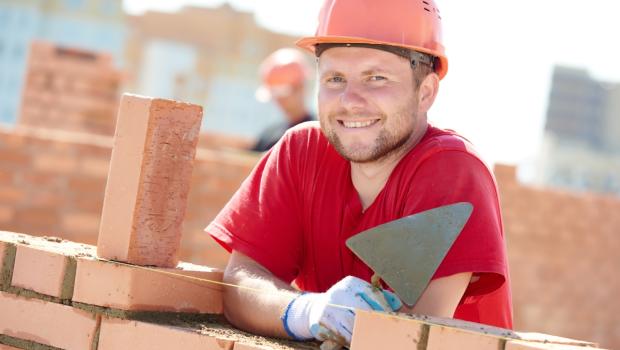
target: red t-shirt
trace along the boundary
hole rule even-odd
[[[317,122],[308,122],[291,129],[263,158],[206,231],[228,250],[236,250],[252,258],[288,284],[294,280],[302,290],[321,293],[346,276],[353,275],[369,281],[373,272],[346,247],[345,241],[356,233],[396,219],[440,206],[460,202],[473,203],[473,213],[433,277],[437,278],[464,272],[472,272],[480,278],[469,285],[455,312],[455,318],[512,329],[512,310],[504,236],[496,184],[491,172],[475,153],[468,141],[452,132],[430,126],[424,137],[395,167],[386,184],[373,203],[364,211],[351,179],[350,163],[338,154],[321,132]]]

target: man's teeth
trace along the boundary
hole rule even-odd
[[[376,122],[376,120],[371,120],[369,121],[343,121],[343,125],[348,128],[358,128],[370,126],[372,124]]]

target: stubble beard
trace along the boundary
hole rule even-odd
[[[404,147],[412,136],[415,123],[411,123],[409,128],[400,133],[393,134],[384,128],[379,133],[372,144],[370,151],[355,149],[347,149],[343,144],[334,129],[325,124],[329,122],[324,122],[322,117],[320,120],[321,128],[330,143],[342,157],[351,162],[358,163],[365,163],[378,162],[387,159],[403,150]],[[404,112],[401,112],[401,116],[390,116],[397,120],[404,120],[403,116]],[[407,118],[412,118],[413,122],[418,119],[414,114],[407,116]],[[336,115],[330,115],[327,120],[336,120]],[[386,116],[381,114],[381,120],[387,120]]]

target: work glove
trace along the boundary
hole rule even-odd
[[[314,338],[321,341],[329,340],[347,347],[351,342],[355,313],[351,308],[355,309],[385,311],[397,311],[403,304],[394,293],[375,287],[366,281],[349,275],[337,283],[324,293],[308,293],[300,295],[290,302],[282,318],[284,328],[291,337],[297,340],[308,340]]]

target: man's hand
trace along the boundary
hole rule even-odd
[[[402,305],[401,301],[392,293],[375,287],[359,278],[347,276],[324,293],[308,293],[300,295],[289,304],[282,318],[284,327],[289,335],[298,340],[305,340],[314,338],[321,341],[329,340],[345,346],[350,345],[353,328],[355,312],[351,309],[387,311],[397,311]]]

